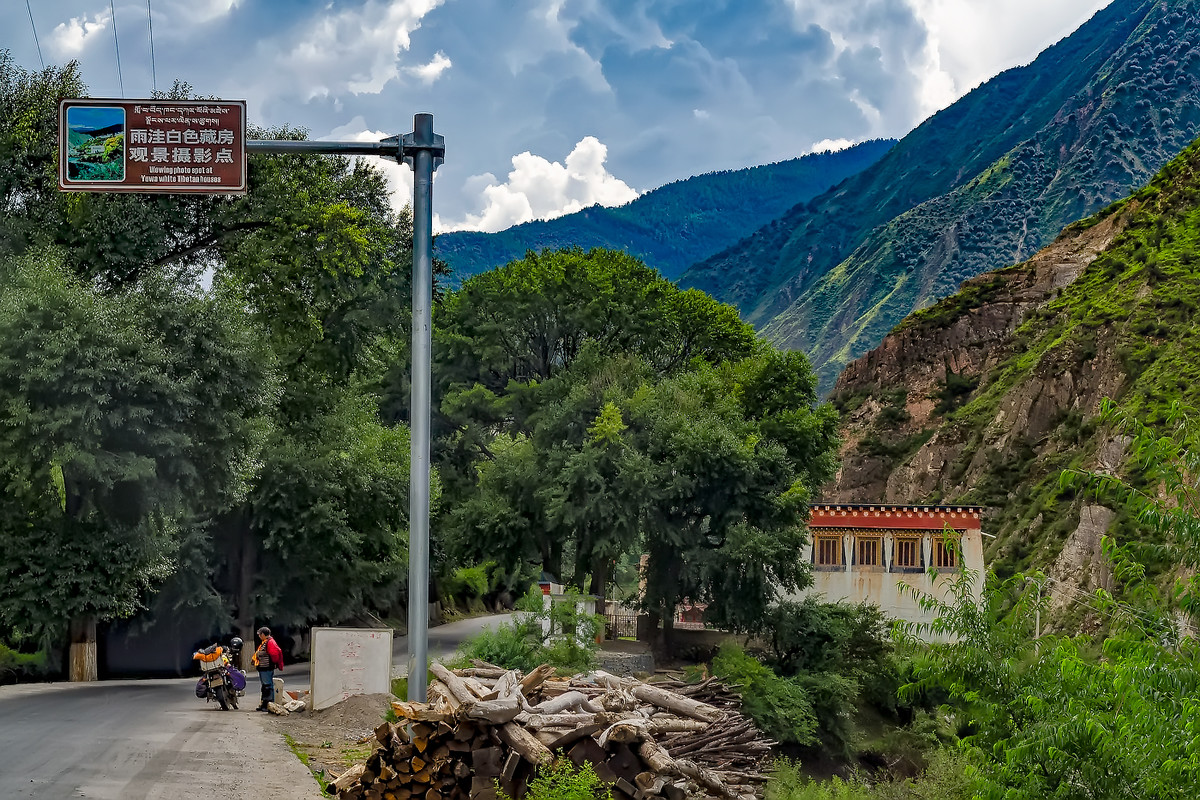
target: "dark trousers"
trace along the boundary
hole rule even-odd
[[[275,701],[275,694],[273,680],[274,674],[274,670],[259,670],[258,673],[262,686],[261,691],[262,705]]]

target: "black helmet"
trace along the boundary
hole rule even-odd
[[[234,637],[231,641],[230,645],[232,649],[237,650],[242,648],[244,643],[240,637]]]

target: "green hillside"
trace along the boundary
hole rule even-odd
[[[988,530],[998,534],[987,557],[1001,578],[1018,570],[1057,568],[1059,575],[1095,584],[1099,553],[1063,557],[1064,544],[1078,538],[1082,505],[1095,502],[1059,482],[1062,469],[1118,467],[1126,456],[1120,439],[1096,417],[1101,398],[1110,398],[1128,415],[1165,433],[1173,406],[1200,408],[1200,326],[1195,325],[1200,302],[1200,146],[1197,141],[1166,166],[1144,190],[1065,230],[1053,246],[1033,260],[976,278],[963,291],[907,318],[877,352],[851,367],[835,389],[834,400],[846,412],[848,440],[858,443],[847,452],[836,492],[874,484],[908,501],[974,503],[990,508]],[[1108,244],[1066,286],[1044,278],[1094,233]],[[1124,541],[1142,541],[1147,534],[1122,515],[1088,513]],[[1008,331],[998,321],[1020,304],[1028,305]]]
[[[895,144],[894,140],[874,140],[837,152],[822,153],[746,169],[711,173],[667,184],[615,209],[596,206],[554,220],[530,222],[497,233],[459,232],[440,234],[435,241],[436,255],[450,265],[457,281],[522,257],[527,251],[578,246],[585,249],[602,248],[627,251],[674,280],[688,265],[730,246],[798,203],[803,203],[875,163]]]
[[[1200,4],[1195,0],[1116,0],[1069,37],[1043,52],[1031,65],[1004,72],[919,126],[876,164],[803,207],[797,208],[736,246],[688,270],[681,280],[734,304],[775,343],[809,353],[827,390],[844,364],[873,347],[908,313],[952,292],[964,279],[1029,257],[1072,221],[1090,214],[1139,187],[1196,135],[1200,116]]]

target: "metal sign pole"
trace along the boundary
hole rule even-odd
[[[400,160],[409,165],[414,171],[412,305],[412,368],[410,414],[410,505],[408,623],[408,701],[425,702],[427,697],[430,497],[431,457],[430,453],[431,403],[432,205],[433,172],[444,162],[444,136],[433,133],[433,114],[423,113],[414,115],[414,131],[401,137],[390,137],[379,142],[352,142],[253,140],[246,143],[247,152],[274,153],[312,153],[354,155],[376,155]]]
[[[414,118],[414,132],[403,137],[401,151],[403,159],[414,171],[412,308],[412,368],[410,414],[410,498],[408,643],[409,650],[407,700],[424,703],[427,698],[428,649],[430,465],[431,382],[432,234],[432,193],[433,173],[444,157],[444,138],[433,133],[432,114],[417,114]]]

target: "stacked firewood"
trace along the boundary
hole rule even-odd
[[[741,701],[726,687],[712,679],[692,686],[678,682],[649,683],[599,672],[559,680],[547,664],[527,674],[476,661],[474,668],[452,671],[435,662],[430,669],[437,678],[428,688],[429,703],[393,702],[400,723],[384,723],[375,731],[376,751],[365,761],[337,777],[329,789],[341,800],[438,800],[445,798],[496,800],[498,793],[517,800],[539,769],[564,756],[577,766],[590,763],[617,800],[716,798],[723,800],[750,800],[761,795],[763,764],[773,745],[738,710]]]

